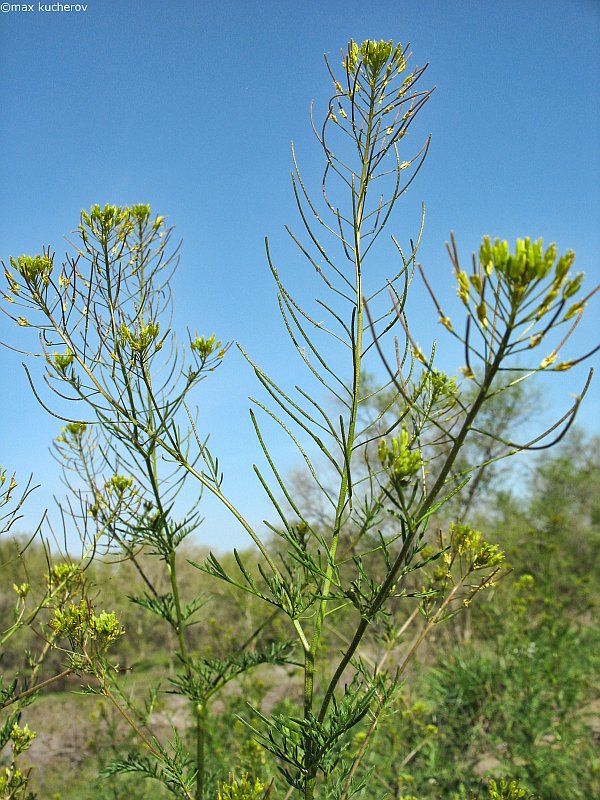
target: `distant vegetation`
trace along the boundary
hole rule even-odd
[[[423,229],[404,246],[393,237],[391,258],[380,235],[425,160],[429,142],[407,157],[405,136],[432,92],[419,86],[425,68],[408,69],[408,49],[385,41],[348,45],[322,127],[314,128],[326,162],[320,201],[310,196],[294,158],[293,186],[303,233],[289,232],[324,294],[313,309],[304,309],[287,290],[266,246],[285,328],[307,370],[307,384],[284,389],[245,354],[261,388],[251,416],[266,466],[255,471],[274,508],[266,536],[224,494],[222,466],[194,412],[201,382],[225,362],[228,347],[214,335],[193,333],[182,348],[171,330],[170,280],[178,258],[170,227],[146,205],[94,207],[82,212],[72,251],[60,265],[49,251],[8,260],[5,308],[26,335],[34,330],[45,367],[43,381],[31,376],[37,395],[65,421],[53,446],[67,486],[61,509],[65,529],[82,541],[77,555],[52,552],[42,530],[27,539],[9,536],[28,493],[2,472],[0,560],[1,796],[4,800],[129,800],[176,797],[185,800],[375,800],[584,800],[600,794],[598,734],[599,589],[597,583],[600,530],[598,440],[571,427],[592,375],[563,417],[544,431],[531,433],[535,375],[569,370],[591,354],[562,356],[593,292],[583,295],[583,273],[571,274],[575,254],[527,237],[509,244],[486,236],[466,272],[453,237],[448,246],[464,320],[448,317],[416,257]],[[411,338],[406,301],[419,270],[444,330],[463,344],[465,356],[462,380],[447,375]],[[205,491],[220,500],[248,535],[248,550],[215,556],[197,544]],[[269,424],[296,444],[303,470],[292,473],[273,459]],[[508,457],[538,449],[518,494],[504,472]],[[368,268],[375,252],[393,264],[388,283],[373,287]]]

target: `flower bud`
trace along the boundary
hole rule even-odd
[[[575,260],[575,253],[572,251],[567,251],[558,261],[556,266],[554,283],[559,289],[563,283],[570,268]]]
[[[554,351],[549,355],[545,358],[544,358],[540,364],[540,369],[545,369],[555,363],[558,354]]]
[[[471,284],[477,293],[481,296],[482,290],[482,282],[481,277],[477,274],[473,274],[469,276]]]
[[[564,299],[568,299],[573,296],[578,292],[581,287],[585,273],[579,272],[573,279],[569,281],[565,284],[562,292],[562,296]]]
[[[538,269],[538,273],[537,277],[540,279],[544,278],[548,274],[552,267],[557,256],[557,247],[555,243],[551,243],[544,254],[543,262]]]
[[[485,301],[482,300],[480,304],[478,305],[476,310],[478,319],[484,328],[488,327],[487,312],[487,307]]]
[[[481,264],[489,275],[491,274],[492,260],[493,262],[491,241],[489,236],[484,236],[479,255]]]
[[[468,305],[469,299],[469,280],[466,272],[459,271],[457,272],[458,288],[458,295],[462,302],[466,305]]]
[[[387,459],[388,453],[388,449],[386,441],[383,437],[379,442],[378,449],[378,453],[379,459],[382,465],[385,466]]]

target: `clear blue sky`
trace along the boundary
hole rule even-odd
[[[175,288],[176,325],[241,341],[254,358],[287,386],[301,379],[302,368],[290,358],[264,256],[263,237],[268,234],[280,269],[311,299],[316,289],[282,231],[285,222],[298,227],[289,181],[291,139],[314,189],[323,161],[308,127],[311,100],[320,119],[330,88],[322,53],[336,65],[347,39],[382,38],[411,43],[414,64],[431,63],[424,80],[437,88],[409,142],[410,156],[427,133],[434,134],[429,158],[389,229],[405,242],[416,233],[421,199],[427,203],[427,222],[421,258],[441,296],[454,294],[444,244],[453,229],[466,258],[485,235],[541,237],[577,252],[577,269],[586,271],[590,284],[598,281],[600,245],[600,3],[596,0],[389,0],[369,3],[345,0],[88,0],[86,12],[0,12],[0,257],[36,252],[49,243],[60,255],[67,247],[62,238],[78,224],[79,211],[93,204],[149,202],[157,213],[166,214],[183,240],[182,261]],[[221,370],[197,392],[202,418],[227,474],[226,487],[252,521],[269,513],[250,470],[258,454],[247,413],[247,396],[256,390],[254,376],[239,354],[231,350]],[[24,480],[31,470],[42,485],[29,505],[28,522],[62,490],[47,449],[60,424],[41,411],[32,397],[16,354],[0,349],[2,412],[0,419],[0,462]],[[225,514],[209,505],[202,538],[209,543],[241,545],[245,540]],[[424,347],[443,332],[420,289],[416,291],[416,334]],[[582,371],[566,373],[548,398],[561,409],[583,381]],[[600,401],[598,381],[580,420],[597,429]],[[581,331],[580,349],[590,346],[599,333],[595,305]],[[442,348],[442,367],[451,372],[461,364],[460,354]],[[15,342],[17,333],[6,318],[0,320],[0,339]],[[372,267],[376,278],[390,277],[395,266],[380,262]],[[296,457],[283,441],[274,446],[290,467]]]

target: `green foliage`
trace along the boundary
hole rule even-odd
[[[109,777],[115,775],[133,775],[137,778],[150,779],[158,782],[177,798],[188,796],[193,797],[196,773],[190,758],[185,753],[183,744],[176,734],[169,749],[162,747],[157,741],[153,742],[152,756],[148,757],[132,752],[126,759],[116,758],[101,772],[101,776]]]
[[[225,685],[256,666],[263,664],[276,664],[280,665],[293,663],[290,659],[295,642],[282,643],[273,644],[267,649],[233,654],[223,659],[189,658],[189,669],[184,675],[173,678],[171,682],[181,689],[182,693],[196,703],[204,704]]]
[[[439,769],[436,773],[438,789],[447,795],[462,782],[473,785],[478,763],[492,762],[505,773],[521,775],[527,785],[534,786],[542,797],[552,800],[566,796],[588,798],[598,789],[592,766],[594,760],[592,738],[581,718],[581,703],[585,698],[591,665],[573,664],[572,654],[590,647],[588,635],[563,628],[552,633],[532,632],[529,640],[506,634],[494,643],[461,650],[448,657],[447,666],[434,671],[428,688],[436,702],[440,739],[440,750],[435,759]]]

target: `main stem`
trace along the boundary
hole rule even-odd
[[[204,792],[205,768],[205,751],[206,729],[206,703],[198,703],[195,708],[196,714],[196,766],[197,770],[196,779],[196,800],[202,800]]]
[[[344,468],[341,479],[327,569],[322,591],[323,599],[320,604],[314,627],[310,648],[305,654],[304,711],[305,720],[312,713],[314,693],[315,664],[327,608],[327,599],[331,586],[339,538],[345,514],[351,501],[349,494],[351,483],[351,461],[354,448],[361,381],[361,372],[364,308],[364,302],[362,290],[362,269],[361,234],[367,190],[369,184],[375,98],[373,89],[370,99],[365,142],[361,156],[362,166],[357,196],[352,186],[355,279],[356,295],[355,305],[354,334],[352,343],[353,361],[353,383],[351,404],[344,450]],[[306,736],[305,743],[304,762],[307,769],[304,793],[305,800],[314,800],[316,777],[318,765],[314,763],[311,738]]]

